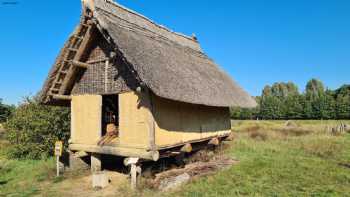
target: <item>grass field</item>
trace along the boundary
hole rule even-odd
[[[166,193],[145,189],[132,194],[124,182],[115,188],[115,193],[109,195],[153,196],[232,196],[350,196],[350,133],[331,133],[327,127],[334,126],[340,123],[339,121],[294,121],[287,127],[285,121],[235,121],[232,129],[235,134],[235,140],[224,149],[225,155],[241,161],[229,169],[219,172],[215,175],[196,179],[172,192]],[[0,153],[0,195],[23,196],[31,196],[36,195],[47,196],[58,195],[62,191],[60,185],[65,184],[65,196],[77,196],[76,192],[69,193],[71,177],[58,179],[54,177],[54,161],[50,159],[45,161],[26,161],[8,160],[3,153],[5,148],[3,141]],[[350,121],[344,121],[349,125]]]

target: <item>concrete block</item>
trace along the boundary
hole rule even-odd
[[[108,176],[107,176],[106,172],[102,171],[98,172],[96,172],[92,174],[92,184],[93,188],[104,188],[108,186],[109,182]]]

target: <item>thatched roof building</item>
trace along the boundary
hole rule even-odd
[[[186,36],[172,31],[151,21],[145,17],[111,1],[101,0],[83,0],[83,12],[80,23],[64,45],[51,70],[41,92],[41,102],[50,105],[63,105],[71,107],[71,137],[69,141],[69,148],[71,152],[82,151],[91,155],[91,164],[96,170],[96,165],[101,166],[100,158],[95,155],[106,154],[127,157],[133,157],[156,161],[161,157],[166,157],[189,152],[199,144],[210,145],[217,145],[231,133],[229,106],[252,107],[256,106],[255,101],[241,88],[215,63],[202,51],[196,38]]]
[[[109,77],[101,79],[95,77],[104,75],[105,69],[93,68],[85,74],[91,76],[78,79],[79,75],[75,72],[69,73],[65,76],[61,75],[62,68],[70,62],[69,56],[77,56],[69,49],[78,42],[76,36],[84,26],[84,19],[95,25],[99,34],[106,38],[106,45],[121,58],[126,69],[131,71],[122,74],[133,75],[132,79],[126,84],[132,84],[130,88],[134,88],[139,85],[148,87],[153,93],[160,97],[182,102],[212,106],[231,106],[252,107],[256,105],[255,101],[236,83],[211,59],[203,52],[197,39],[177,33],[155,23],[149,19],[114,2],[101,0],[86,1],[85,5],[91,12],[91,20],[82,15],[82,22],[68,40],[65,45],[52,68],[43,88],[41,98],[44,103],[58,104],[51,95],[60,94],[64,95],[73,94],[110,94],[125,91],[125,87],[118,87],[115,76],[118,70],[108,69]],[[61,80],[70,82],[60,86],[58,77],[65,78]],[[75,81],[79,81],[80,85],[74,85]],[[81,83],[91,83],[83,86]],[[84,54],[79,55],[84,59]]]

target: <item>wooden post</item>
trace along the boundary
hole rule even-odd
[[[60,173],[59,170],[59,157],[57,154],[56,159],[56,175],[58,178]]]
[[[131,166],[130,170],[131,182],[131,187],[134,191],[137,187],[137,173],[141,174],[141,168],[137,166],[137,164],[139,160],[139,158],[126,158],[124,161],[124,165],[129,166],[129,165]]]
[[[96,173],[100,172],[102,168],[101,160],[101,156],[100,154],[92,153],[91,156],[91,171],[93,174]]]
[[[59,163],[59,159],[61,155],[62,157],[63,147],[63,142],[61,141],[56,141],[55,144],[54,153],[56,157],[56,176],[58,177],[60,172],[59,171],[59,167],[60,167]]]
[[[134,163],[132,164],[131,165],[131,172],[130,170],[131,178],[131,187],[134,191],[136,189],[137,185],[136,186],[137,182],[137,167],[135,163]]]

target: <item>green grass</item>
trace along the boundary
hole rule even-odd
[[[54,169],[55,163],[53,159],[43,160],[11,160],[7,159],[5,155],[6,149],[9,144],[5,141],[0,139],[0,196],[32,196],[40,193],[41,187],[45,181],[52,179],[55,172]]]
[[[115,189],[116,193],[137,196],[187,196],[191,197],[228,196],[350,196],[350,168],[344,165],[350,165],[350,134],[333,135],[326,130],[328,124],[334,126],[340,123],[339,121],[295,121],[294,127],[285,127],[285,121],[241,121],[235,123],[233,130],[235,134],[235,139],[225,151],[227,155],[240,161],[229,169],[219,172],[215,175],[197,179],[172,192],[162,192],[146,190],[135,193],[130,192],[125,185]],[[0,182],[7,182],[0,185],[0,195],[24,196],[45,195],[46,188],[55,188],[62,180],[55,180],[54,175],[54,160],[39,161],[25,160],[21,161],[13,160],[7,160],[0,150]],[[350,121],[344,121],[349,125]],[[57,194],[60,192],[50,191]]]
[[[335,124],[335,121],[328,121],[323,123],[314,121],[296,121],[304,129],[314,128],[311,133],[300,136],[284,136],[279,129],[284,126],[284,122],[280,121],[268,121],[257,123],[255,121],[247,122],[243,122],[236,128],[237,138],[232,144],[231,149],[227,150],[227,154],[240,160],[239,164],[232,167],[228,170],[219,173],[214,176],[199,179],[181,188],[181,191],[172,194],[172,196],[280,196],[350,196],[350,169],[340,164],[350,164],[350,135],[346,134],[341,136],[332,136],[323,131],[324,124]],[[260,138],[251,139],[249,132],[260,132],[268,136],[263,140]]]
[[[31,196],[40,192],[42,183],[50,179],[53,173],[54,169],[54,162],[52,159],[46,160],[37,161],[33,160],[8,160],[2,156],[0,156],[0,196]]]

